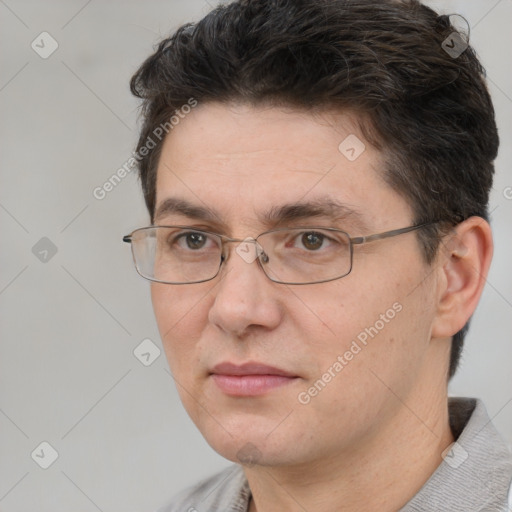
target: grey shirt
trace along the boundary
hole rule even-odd
[[[446,454],[444,460],[419,491],[399,512],[508,512],[512,511],[511,483],[512,479],[512,456],[505,442],[493,425],[482,402],[476,399],[466,398],[449,398],[450,425],[456,442]],[[171,503],[156,512],[247,512],[251,494],[248,483],[241,466],[234,465],[227,469],[182,492],[173,499]]]

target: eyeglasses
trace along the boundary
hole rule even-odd
[[[344,231],[335,228],[313,227],[279,228],[262,233],[256,238],[237,239],[204,230],[195,229],[185,226],[154,226],[137,229],[130,234],[123,237],[123,241],[131,244],[133,258],[137,272],[143,277],[151,281],[167,284],[189,284],[205,282],[214,279],[218,274],[223,263],[227,258],[225,244],[231,242],[240,242],[236,249],[239,256],[249,263],[257,260],[264,273],[273,282],[284,284],[310,284],[326,282],[341,278],[351,273],[353,257],[353,246],[367,243],[407,233],[435,223],[431,222],[366,236],[352,237]]]

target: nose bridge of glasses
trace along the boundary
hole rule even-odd
[[[238,243],[235,249],[235,251],[242,259],[248,263],[250,263],[258,258],[262,258],[263,262],[268,262],[268,256],[264,251],[258,240],[252,237],[246,237],[245,239],[231,238],[226,237],[222,240],[226,243]],[[223,255],[226,259],[227,257],[223,250]]]

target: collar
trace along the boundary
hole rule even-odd
[[[447,510],[453,512],[480,511],[507,511],[507,499],[512,477],[512,457],[505,442],[493,425],[481,400],[470,398],[449,398],[449,409],[450,425],[456,442],[444,452],[444,460],[416,495],[398,512],[423,512],[427,510]]]

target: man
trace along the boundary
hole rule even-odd
[[[132,93],[143,99],[144,122],[136,154],[151,225],[124,238],[131,243],[138,272],[151,281],[152,300],[165,351],[184,406],[210,446],[236,465],[180,494],[162,511],[345,511],[506,511],[512,475],[512,458],[479,399],[447,399],[447,382],[456,369],[468,323],[482,292],[493,250],[487,207],[498,143],[493,109],[480,65],[464,34],[457,33],[447,19],[414,0],[372,2],[367,0],[242,0],[218,7],[196,24],[187,24],[159,45],[131,80]]]

